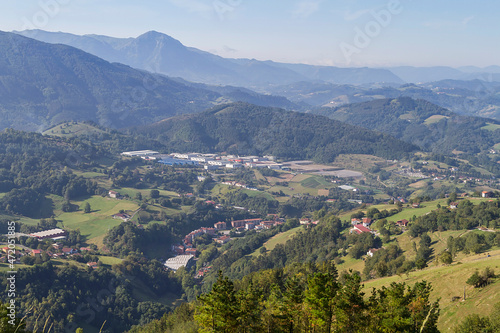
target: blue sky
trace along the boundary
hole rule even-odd
[[[495,0],[472,1],[468,0],[270,0],[166,0],[159,1],[98,0],[25,0],[21,1],[3,1],[0,13],[0,30],[7,31],[35,28],[51,31],[61,31],[79,34],[99,34],[120,37],[135,37],[149,30],[156,30],[180,40],[183,44],[228,57],[341,66],[390,66],[403,65],[424,66],[443,65],[455,67],[469,65],[481,66],[500,65],[500,21],[498,17],[500,2]]]

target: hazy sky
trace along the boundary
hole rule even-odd
[[[500,65],[500,1],[494,0],[383,0],[156,0],[131,1],[127,0],[40,0],[4,1],[0,13],[0,30],[7,31],[35,28],[51,31],[61,31],[79,34],[99,34],[120,37],[135,37],[149,30],[156,30],[180,40],[183,44],[228,57],[342,66],[439,65],[457,66],[472,65],[479,66]]]

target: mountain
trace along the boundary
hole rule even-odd
[[[380,99],[367,102],[352,104],[334,108],[324,108],[316,112],[329,118],[388,134],[405,141],[419,146],[424,150],[450,154],[458,151],[473,154],[489,151],[495,145],[500,143],[500,121],[482,118],[458,115],[424,100],[416,100],[406,97],[395,99]]]
[[[400,66],[398,67],[394,67],[386,68],[405,81],[409,83],[422,83],[445,80],[473,80],[477,79],[490,82],[493,81],[500,82],[500,66],[491,66],[483,68],[472,66],[466,66],[458,68],[454,68],[446,66],[420,67],[406,66]]]
[[[304,81],[270,88],[269,92],[275,95],[283,96],[298,104],[306,103],[313,107],[336,107],[349,104],[387,98],[410,97],[414,99],[423,99],[459,114],[497,119],[500,119],[500,82],[480,80],[448,80],[438,81],[418,84],[391,85],[383,84],[374,84],[361,86],[357,85],[340,85],[318,81],[314,82]]]
[[[111,63],[75,48],[61,44],[53,45],[11,33],[0,32],[0,116],[0,129],[11,127],[24,130],[41,131],[54,125],[66,121],[90,120],[103,126],[113,128],[122,128],[155,122],[179,114],[198,112],[222,103],[241,101],[296,110],[301,107],[282,97],[263,95],[237,87],[216,87],[192,83],[142,71],[117,63]]]
[[[369,154],[389,158],[401,158],[416,150],[415,146],[401,141],[385,134],[378,133],[316,115],[286,111],[281,109],[261,107],[245,103],[234,103],[215,107],[202,113],[174,117],[151,125],[136,128],[133,132],[146,135],[163,143],[173,151],[225,152],[237,154],[264,155],[270,154],[287,159],[312,159],[323,162],[331,162],[339,154]]]
[[[329,82],[355,84],[362,84],[374,82],[393,82],[402,83],[403,81],[387,69],[353,68],[344,68],[276,63],[271,61],[260,61],[253,59],[233,59],[225,58],[194,48],[185,46],[179,41],[167,35],[153,31],[148,32],[135,38],[117,38],[95,35],[87,35],[81,36],[57,32],[48,32],[40,30],[27,30],[16,33],[45,42],[66,44],[80,49],[112,62],[119,62],[133,67],[167,75],[179,77],[189,81],[211,84],[233,85],[254,88],[263,89],[271,85],[281,85],[306,80],[315,80],[319,79]]]
[[[415,83],[424,82],[437,81],[445,79],[460,79],[465,77],[465,73],[457,69],[445,66],[423,67],[401,66],[399,67],[394,67],[388,68],[391,72],[398,76],[402,79],[407,82]]]
[[[45,43],[10,33],[0,32],[0,113],[0,128],[11,127],[28,130],[42,130],[53,124],[68,120],[91,120],[104,126],[118,128],[153,122],[177,114],[197,112],[212,106],[221,95],[211,91],[190,87],[165,77],[133,69],[127,66],[106,61],[72,47]]]
[[[342,84],[355,84],[355,85],[379,82],[392,83],[405,83],[402,79],[388,70],[363,67],[361,68],[342,68],[330,66],[316,66],[301,64],[294,64],[276,63],[277,66],[290,69],[306,77],[311,80],[320,80],[326,82]]]

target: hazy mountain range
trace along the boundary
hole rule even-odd
[[[209,89],[204,85],[198,85],[135,69],[119,63],[111,63],[76,48],[61,44],[53,45],[11,33],[0,32],[0,111],[0,128],[13,127],[19,129],[39,131],[63,121],[76,120],[91,120],[106,127],[119,128],[154,122],[178,114],[199,112],[218,104],[236,101],[244,101],[266,105],[292,108],[294,104],[282,97],[264,96],[251,91],[233,87],[227,87],[223,90]]]
[[[444,66],[426,67],[414,67],[408,66],[384,68],[343,68],[328,66],[316,66],[300,64],[289,64],[251,59],[233,59],[225,58],[191,47],[186,47],[179,41],[165,34],[153,31],[148,32],[135,38],[116,38],[98,35],[77,35],[59,32],[50,32],[39,30],[27,30],[16,33],[45,42],[66,44],[81,49],[111,62],[119,62],[133,67],[171,76],[178,76],[190,81],[212,84],[235,85],[263,89],[270,85],[279,85],[308,80],[318,80],[340,84],[364,84],[377,82],[394,83],[412,83],[436,81],[447,79],[467,80],[480,79],[487,81],[500,81],[500,66],[491,66],[486,68],[470,67],[453,68]]]

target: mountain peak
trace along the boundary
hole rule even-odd
[[[182,45],[182,43],[178,40],[166,34],[153,30],[151,30],[137,37],[137,39],[139,39],[146,40],[144,39],[151,40],[155,40],[162,39],[166,40],[173,41]]]

